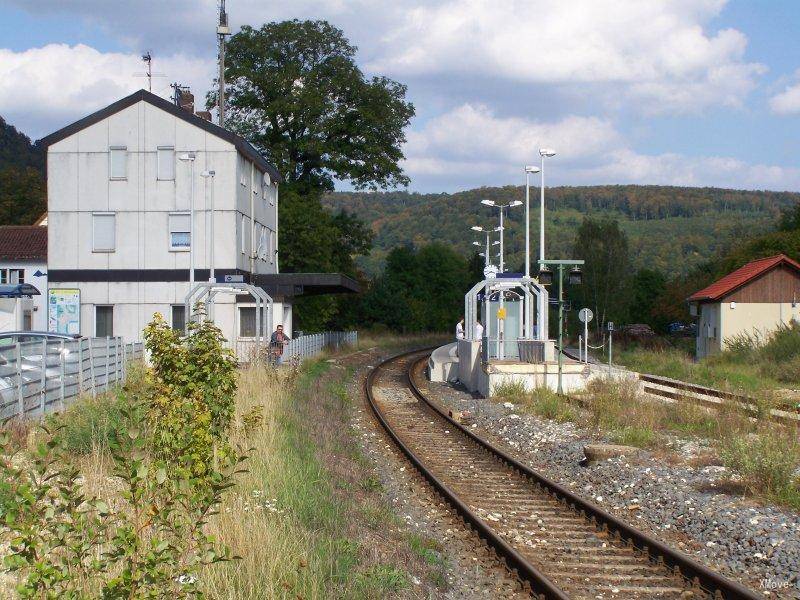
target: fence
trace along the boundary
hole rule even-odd
[[[28,417],[37,416],[63,409],[66,403],[85,392],[95,395],[110,388],[114,384],[125,380],[128,361],[143,358],[143,345],[139,343],[125,343],[121,337],[106,338],[84,338],[72,340],[47,340],[26,342],[0,347],[0,421],[16,416]]]
[[[357,331],[349,331],[347,332],[325,332],[301,336],[293,339],[285,346],[282,356],[284,361],[295,358],[301,361],[305,359],[316,355],[327,348],[336,350],[345,345],[355,345],[358,340]],[[255,340],[247,340],[238,340],[236,346],[236,352],[240,361],[249,362],[255,354]],[[266,351],[269,345],[268,339],[261,342],[262,351]]]

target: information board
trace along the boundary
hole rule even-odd
[[[70,334],[80,334],[80,289],[48,289],[48,329],[52,332]]]

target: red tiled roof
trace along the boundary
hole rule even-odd
[[[705,301],[713,301],[718,300],[761,275],[781,264],[789,265],[800,272],[800,264],[785,255],[781,254],[775,256],[759,259],[746,264],[703,289],[696,292],[687,299],[688,302]]]
[[[0,260],[10,261],[17,260],[39,260],[43,262],[47,262],[47,226],[0,226]]]

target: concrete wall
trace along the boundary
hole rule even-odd
[[[458,380],[471,392],[475,392],[479,390],[480,383],[479,379],[482,372],[481,357],[481,341],[458,340]]]

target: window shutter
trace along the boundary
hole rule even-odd
[[[93,251],[100,252],[107,252],[115,250],[115,214],[101,213],[93,213]]]
[[[170,249],[178,249],[189,248],[191,243],[191,221],[189,213],[170,213],[169,218]]]
[[[158,180],[175,180],[175,151],[173,147],[158,147],[157,152],[157,167],[158,171],[157,176]]]
[[[127,152],[126,147],[122,146],[110,147],[110,179],[125,179],[127,176]]]

